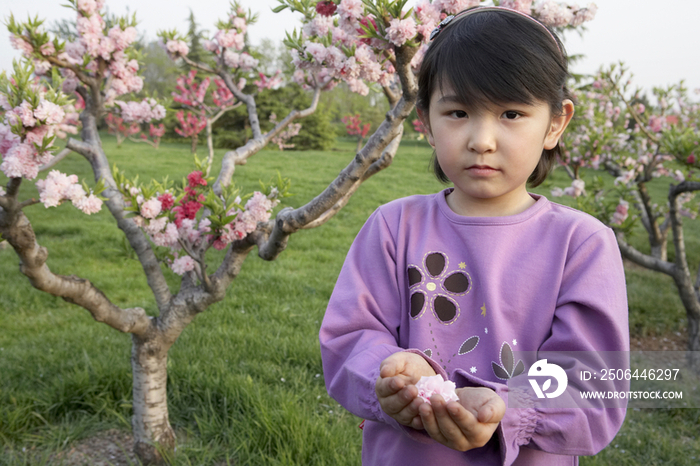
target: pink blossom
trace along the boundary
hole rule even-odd
[[[244,38],[244,34],[240,34],[233,30],[219,30],[215,36],[215,38],[221,47],[228,48],[234,48],[238,50],[242,50],[245,45]]]
[[[140,210],[141,215],[145,218],[150,219],[155,219],[160,213],[162,209],[162,205],[160,201],[156,198],[152,198],[142,204]]]
[[[655,115],[651,115],[649,118],[649,125],[650,129],[654,132],[659,132],[663,130],[665,126],[665,122],[666,122],[664,118]]]
[[[25,142],[29,144],[35,144],[41,146],[45,136],[49,135],[49,126],[43,125],[33,129],[25,134]]]
[[[18,106],[12,112],[19,117],[24,127],[33,127],[36,123],[36,121],[31,104],[25,100]]]
[[[5,94],[0,94],[0,106],[4,111],[8,111],[12,109],[12,108],[9,103]]]
[[[50,56],[55,54],[55,47],[53,43],[51,42],[47,42],[40,47],[40,53],[45,56]]]
[[[46,75],[49,70],[51,69],[51,65],[48,61],[44,60],[35,60],[37,59],[33,60],[33,64],[35,73],[38,76],[42,76]]]
[[[77,6],[78,10],[86,14],[86,16],[90,16],[97,12],[99,8],[95,0],[77,0]]]
[[[99,212],[101,209],[103,202],[98,197],[93,194],[89,195],[77,201],[73,201],[74,206],[76,207],[84,213],[88,215]]]
[[[16,134],[12,133],[10,126],[0,123],[0,155],[4,156],[8,152],[11,147],[20,142],[20,138]]]
[[[361,0],[342,0],[338,6],[337,11],[340,17],[344,19],[353,19],[357,20],[361,17],[364,11],[364,6]]]
[[[246,32],[247,28],[247,24],[245,18],[241,17],[234,17],[232,20],[232,24],[235,28],[239,30],[239,32],[243,34]]]
[[[240,63],[240,54],[233,52],[229,50],[225,50],[223,56],[225,64],[229,67],[234,69],[239,67]]]
[[[6,194],[6,192],[2,186],[0,186],[0,196],[5,196]]]
[[[219,46],[216,42],[208,40],[204,40],[202,43],[203,46],[207,51],[218,54],[219,50]]]
[[[148,234],[153,235],[163,231],[166,226],[168,222],[168,217],[159,217],[161,218],[149,219],[146,224],[146,220],[144,220],[144,224],[142,227]]]
[[[331,29],[334,25],[334,21],[331,16],[317,15],[312,21],[308,23],[304,26],[303,31],[307,36],[313,36],[322,37],[326,36]]]
[[[564,189],[564,194],[570,196],[575,197],[575,198],[585,194],[585,181],[578,179],[572,181],[571,186]]]
[[[34,111],[35,118],[42,121],[48,125],[53,125],[61,123],[65,117],[65,112],[61,107],[54,103],[46,100],[42,100],[38,107]]]
[[[167,192],[158,196],[158,199],[161,203],[161,207],[163,211],[167,211],[171,209],[174,204],[175,199],[173,195],[171,193]]]
[[[575,11],[573,20],[570,22],[570,26],[577,27],[586,22],[590,21],[594,19],[596,15],[598,7],[595,3],[590,3],[587,7],[581,8]]]
[[[153,120],[159,120],[165,117],[166,110],[162,105],[158,104],[156,100],[151,98],[146,98],[140,102],[132,101],[128,102],[118,101],[114,102],[120,107],[121,112],[121,116],[126,123],[147,123]]]
[[[168,40],[165,47],[168,53],[174,56],[186,56],[189,52],[189,47],[184,41],[180,40]]]
[[[397,18],[392,19],[390,22],[390,26],[387,30],[387,39],[396,46],[401,46],[407,41],[415,36],[417,32],[415,21],[412,16],[402,20]]]
[[[358,79],[352,79],[345,80],[350,90],[364,96],[368,95],[369,91],[369,87],[362,81]]]
[[[164,229],[153,234],[152,235],[153,242],[158,246],[169,247],[173,248],[178,246],[178,241],[179,235],[178,230],[175,224],[169,221]]]
[[[193,258],[187,255],[186,256],[180,257],[174,260],[171,266],[171,268],[175,274],[182,276],[187,272],[194,270],[195,266],[195,262]]]
[[[561,197],[564,195],[564,191],[560,188],[558,187],[556,187],[551,190],[551,195],[554,197]]]
[[[533,0],[503,0],[500,4],[501,7],[513,9],[526,14],[530,14]]]
[[[416,385],[418,392],[418,396],[426,402],[430,404],[430,398],[436,394],[441,396],[446,403],[453,401],[459,401],[459,398],[456,393],[456,386],[454,382],[448,380],[444,380],[441,375],[429,376],[431,377],[422,376]]]
[[[440,10],[453,15],[458,13],[465,9],[473,7],[479,5],[481,0],[436,0],[434,3],[435,7],[439,8]]]
[[[322,0],[316,4],[316,12],[320,15],[331,17],[335,13],[337,6],[333,1],[327,0],[326,1]]]
[[[108,34],[113,41],[115,46],[115,50],[120,51],[124,50],[135,40],[137,36],[137,32],[135,28],[130,26],[123,30],[117,25],[111,28]]]
[[[34,50],[32,46],[26,41],[22,38],[11,34],[10,39],[11,46],[15,49],[21,51],[24,55],[29,57],[33,54]]]
[[[179,229],[179,235],[188,242],[193,245],[197,242],[201,235],[201,232],[197,228],[197,223],[195,219],[188,219],[186,218],[181,221]]]
[[[617,225],[621,225],[628,217],[628,212],[629,202],[620,199],[619,203],[613,216],[611,222],[611,224]]]
[[[82,58],[86,50],[84,45],[80,41],[76,42],[66,42],[64,48],[65,52],[67,55],[68,60],[71,64],[75,64],[82,63]]]
[[[552,0],[542,0],[533,7],[534,14],[541,22],[550,27],[564,27],[574,23],[581,23],[589,17],[586,12],[582,12],[580,17],[575,19],[575,11],[570,7]],[[577,12],[579,7],[575,7]]]
[[[103,36],[100,41],[98,52],[98,55],[102,57],[105,61],[109,61],[111,57],[112,52],[114,52],[116,48],[115,42],[111,37]]]
[[[420,0],[417,4],[415,9],[416,16],[421,23],[426,24],[436,24],[440,22],[440,10],[432,3],[428,0]]]
[[[628,184],[634,180],[636,175],[636,171],[633,169],[626,172],[623,172],[623,174],[615,179],[615,185],[617,185],[621,183],[624,184]]]
[[[16,178],[23,177],[30,180],[36,178],[40,164],[36,157],[36,150],[31,144],[19,143],[12,146],[6,153],[0,166],[0,170],[9,178]]]
[[[40,194],[40,201],[44,204],[46,208],[58,206],[62,200],[70,200],[78,207],[77,203],[84,199],[86,194],[82,187],[78,182],[78,177],[75,175],[66,175],[56,170],[52,170],[47,176],[45,180],[39,180],[35,183]]]
[[[242,71],[250,71],[254,68],[258,66],[259,61],[247,53],[243,52],[240,57],[240,62],[239,66]]]

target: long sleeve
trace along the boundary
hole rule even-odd
[[[603,229],[592,235],[577,248],[566,261],[550,335],[541,345],[538,352],[540,358],[548,354],[556,358],[556,362],[567,369],[569,386],[556,405],[562,408],[541,408],[527,379],[527,372],[503,384],[482,381],[461,370],[456,371],[455,378],[459,386],[486,386],[493,389],[506,401],[508,408],[498,430],[504,466],[513,464],[522,451],[521,446],[561,455],[594,455],[613,439],[624,420],[626,402],[617,402],[618,408],[605,408],[602,401],[581,401],[579,391],[600,389],[603,383],[598,381],[581,381],[577,376],[583,368],[597,371],[609,364],[618,364],[616,368],[625,368],[629,347],[628,317],[624,272],[618,248],[611,230]],[[628,382],[620,381],[615,383],[607,382],[606,389],[628,390]],[[523,406],[517,410],[513,405]],[[524,459],[521,454],[518,464]]]
[[[398,345],[398,329],[400,322],[400,301],[395,260],[395,243],[380,211],[376,211],[369,219],[356,238],[347,256],[328,306],[320,331],[320,338],[324,372],[327,389],[331,396],[352,413],[363,418],[398,424],[381,410],[374,389],[381,361],[394,353],[403,350]]]

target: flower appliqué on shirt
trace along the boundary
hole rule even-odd
[[[441,323],[447,325],[454,323],[460,314],[460,307],[455,298],[470,293],[472,281],[468,273],[463,270],[449,270],[449,260],[446,254],[438,252],[428,252],[424,258],[422,266],[416,265],[408,265],[408,272],[410,303],[410,314],[413,319],[419,319],[429,306],[436,319]]]
[[[501,347],[500,356],[500,363],[494,362],[492,360],[492,368],[495,376],[502,380],[508,380],[523,373],[525,368],[522,360],[518,360],[516,364],[514,354],[510,346],[507,342],[504,342]]]

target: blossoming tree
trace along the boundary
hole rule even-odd
[[[148,98],[138,102],[134,101],[128,102],[116,101],[115,111],[111,112],[106,115],[105,121],[109,128],[109,132],[116,135],[118,148],[125,139],[135,142],[143,142],[148,144],[157,149],[160,142],[160,138],[165,134],[165,126],[161,123],[157,126],[152,125],[154,121],[162,120],[165,116],[165,108],[154,99]],[[148,136],[142,131],[142,125],[149,124],[149,131]],[[134,136],[140,133],[140,138],[136,139]]]
[[[683,217],[696,218],[698,206],[693,194],[700,189],[698,174],[700,151],[700,102],[692,101],[682,84],[664,89],[656,87],[653,92],[654,105],[648,103],[640,90],[633,90],[629,73],[621,64],[601,72],[592,84],[580,90],[577,95],[580,117],[575,120],[564,142],[565,149],[561,162],[573,181],[567,189],[555,188],[552,192],[555,196],[568,195],[577,198],[578,207],[594,215],[615,230],[623,257],[643,267],[666,274],[673,278],[688,317],[690,363],[700,371],[700,269],[694,280],[688,263],[683,230]],[[647,236],[649,252],[645,253],[630,245],[627,238],[636,222],[640,222]],[[648,185],[661,176],[674,178],[676,184],[670,184],[667,199],[653,199]],[[588,183],[581,177],[584,166],[614,177],[613,187],[605,187],[600,178]],[[673,260],[668,260],[667,249],[669,233],[672,239],[675,252]]]
[[[182,112],[178,112],[178,120],[181,126],[180,130],[175,129],[182,137],[192,137],[192,153],[196,151],[197,137],[202,128],[197,130],[203,125],[207,132],[208,161],[206,172],[207,177],[213,162],[214,154],[212,126],[216,121],[228,111],[238,107],[241,103],[236,101],[234,96],[221,78],[217,77],[213,79],[215,86],[208,97],[208,91],[212,80],[209,76],[200,82],[195,81],[197,70],[191,70],[188,74],[177,78],[176,90],[172,94],[174,101],[199,115],[199,119],[190,112],[184,117]],[[271,83],[263,73],[259,73],[261,80],[265,80],[265,85],[259,87],[260,89],[269,88],[277,82]],[[239,81],[239,86],[243,86],[245,81]]]
[[[172,58],[185,60],[192,68],[221,79],[230,93],[246,106],[253,137],[236,150],[225,153],[217,180],[212,185],[199,170],[192,172],[183,185],[133,182],[110,166],[96,127],[99,119],[115,104],[128,113],[133,105],[116,99],[142,89],[138,60],[131,58],[131,45],[136,35],[133,24],[124,18],[107,31],[101,12],[103,0],[68,0],[77,13],[78,40],[69,43],[50,38],[35,20],[20,24],[11,18],[8,25],[14,45],[42,72],[52,72],[54,86],[59,84],[59,72],[64,76],[63,91],[79,93],[86,105],[80,116],[83,127],[80,140],[69,139],[67,147],[83,156],[92,167],[97,185],[92,191],[77,184],[76,177],[55,171],[37,184],[41,202],[50,207],[69,200],[88,214],[100,209],[103,200],[139,259],[159,313],[150,318],[141,307],[120,308],[87,279],[55,275],[46,264],[48,251],[40,246],[24,209],[40,201],[19,199],[19,185],[37,177],[38,167],[51,158],[51,133],[61,119],[59,112],[63,97],[57,88],[43,94],[29,90],[29,68],[17,68],[13,79],[0,82],[5,117],[0,127],[0,153],[4,157],[0,168],[9,180],[0,194],[0,232],[20,257],[22,271],[36,288],[86,308],[96,320],[132,336],[133,426],[136,452],[145,463],[161,461],[159,449],[172,449],[176,439],[168,417],[166,390],[168,350],[195,316],[223,298],[249,253],[257,247],[259,257],[272,261],[285,249],[290,235],[302,229],[323,225],[343,207],[362,182],[391,164],[403,131],[403,123],[413,110],[417,89],[415,77],[431,31],[444,16],[481,2],[472,0],[423,1],[414,9],[404,10],[405,0],[342,1],[282,0],[278,9],[290,8],[303,14],[303,27],[286,38],[297,70],[293,79],[314,94],[309,108],[289,113],[268,132],[261,131],[255,100],[255,90],[273,86],[279,77],[269,77],[257,69],[257,61],[245,52],[244,33],[253,18],[235,3],[227,19],[218,23],[215,35],[204,44],[213,59],[204,64],[189,59],[187,46],[176,31],[162,32],[163,44]],[[315,111],[320,92],[343,81],[355,92],[366,93],[369,86],[381,86],[392,107],[385,119],[340,174],[311,201],[298,209],[284,208],[272,218],[273,209],[286,190],[286,181],[253,194],[245,203],[231,185],[236,165],[243,164],[297,120]],[[575,26],[592,17],[593,10],[569,7],[552,2],[502,1],[503,5],[522,9],[557,27]],[[205,257],[210,247],[227,251],[215,270],[207,270]],[[167,285],[163,263],[182,278],[178,292],[173,293]],[[247,93],[240,80],[258,76],[253,92]],[[151,104],[149,112],[162,111]],[[157,254],[159,245],[168,253]]]
[[[357,150],[359,151],[362,145],[362,142],[369,132],[370,128],[370,123],[362,124],[361,117],[358,113],[354,115],[347,115],[342,118],[342,122],[346,125],[346,131],[348,135],[352,136],[356,136],[357,140]]]

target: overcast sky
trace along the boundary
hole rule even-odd
[[[569,33],[564,40],[569,54],[582,54],[587,57],[573,67],[573,72],[592,73],[601,66],[623,60],[635,74],[634,83],[645,88],[675,83],[684,78],[689,89],[700,88],[700,53],[695,33],[700,15],[700,2],[696,0],[666,0],[662,3],[650,0],[597,0],[598,12],[596,19],[588,25],[588,29],[580,39],[576,33]],[[121,15],[127,11],[136,12],[139,22],[138,31],[145,31],[148,38],[155,39],[157,30],[177,28],[184,33],[187,29],[187,19],[191,7],[200,26],[213,32],[217,18],[224,18],[228,10],[229,0],[107,0],[107,6],[111,12]],[[266,37],[279,41],[283,40],[285,31],[291,31],[298,23],[294,16],[286,10],[278,15],[269,11],[278,4],[276,0],[240,0],[245,7],[259,13],[259,22],[250,28],[250,39],[254,44]],[[61,6],[65,0],[0,0],[2,18],[6,19],[12,12],[16,19],[25,19],[29,13],[48,19],[48,23],[61,18],[73,19],[76,12]],[[20,54],[9,46],[9,33],[0,33],[0,70],[10,70],[12,60]],[[586,0],[578,0],[579,4],[584,4]],[[416,0],[409,0],[409,4],[414,4]]]

